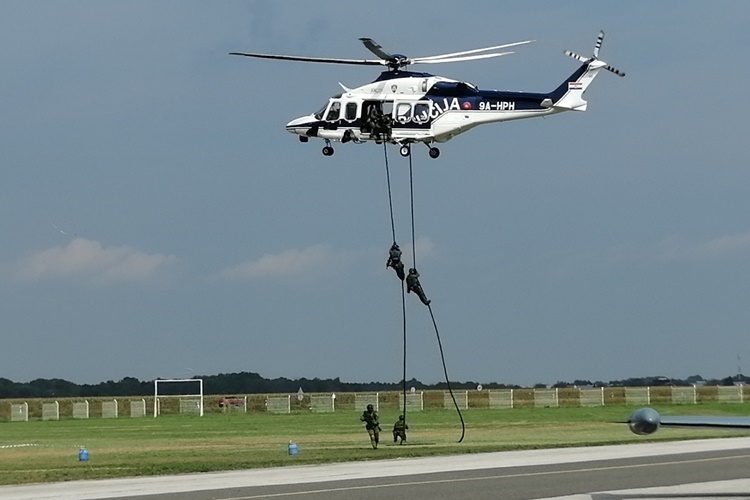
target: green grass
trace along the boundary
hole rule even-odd
[[[243,469],[299,464],[326,463],[404,457],[414,457],[526,449],[595,445],[740,435],[736,432],[663,429],[648,438],[632,435],[626,425],[614,423],[625,420],[634,407],[532,408],[505,410],[471,409],[463,411],[467,434],[462,444],[457,443],[462,431],[458,415],[449,409],[412,412],[408,415],[408,445],[391,445],[390,430],[398,415],[395,411],[380,412],[383,431],[380,449],[372,450],[366,433],[355,412],[277,415],[262,413],[234,414],[209,414],[203,417],[167,416],[156,418],[137,418],[11,422],[0,423],[0,446],[34,443],[34,447],[0,448],[0,484],[13,484]],[[707,404],[692,406],[657,406],[658,411],[667,414],[750,415],[750,404]],[[78,462],[78,448],[83,444],[89,451],[89,462]],[[291,439],[298,444],[300,454],[289,457],[286,446]]]

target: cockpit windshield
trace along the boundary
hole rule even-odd
[[[318,111],[314,113],[314,116],[316,120],[322,120],[326,109],[327,109],[329,103],[325,103]]]
[[[323,120],[323,117],[328,106],[330,102],[330,100],[324,104],[317,112],[315,112],[313,116],[314,116],[316,120]],[[337,94],[331,98],[331,100],[335,99],[339,99],[341,96],[341,94]]]

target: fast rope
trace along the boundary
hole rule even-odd
[[[401,289],[402,315],[403,333],[403,370],[402,385],[403,412],[404,422],[406,422],[406,410],[407,406],[406,401],[407,349],[407,321],[404,284],[402,280]],[[387,144],[384,140],[383,145],[388,192],[390,216],[393,244],[396,244],[396,236],[392,196],[392,192],[390,178],[390,174],[387,151]],[[413,229],[413,221],[412,226]]]
[[[461,436],[458,442],[461,443],[465,436],[465,423],[458,405],[452,390],[448,375],[443,348],[434,314],[428,300],[427,304],[435,331],[441,357],[442,365],[446,383],[449,393],[459,416],[461,422],[462,430]],[[414,190],[412,156],[410,150],[409,159],[409,175],[410,185],[411,207],[411,217],[412,245],[413,251],[412,255],[413,263],[413,268],[416,269],[416,246],[415,231]],[[405,391],[404,394],[404,409],[406,408],[405,399]]]
[[[438,327],[429,300],[425,301],[423,293],[420,288],[420,297],[428,307],[438,343],[446,384],[450,395],[459,416],[462,428],[461,436],[458,442],[462,442],[465,436],[465,423],[451,386],[447,370],[444,353]],[[407,402],[406,381],[407,341],[407,321],[404,282],[402,278],[401,292],[402,304],[403,338],[403,375],[402,380],[403,418],[406,423]],[[412,251],[412,268],[416,270],[416,242],[414,196],[413,166],[411,153],[409,156],[409,172],[410,196]],[[393,245],[397,246],[396,237],[390,171],[387,152],[387,144],[384,140],[383,144],[386,174]]]

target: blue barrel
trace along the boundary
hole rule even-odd
[[[288,446],[288,451],[289,455],[297,455],[299,451],[296,443],[290,441],[289,445]]]
[[[89,456],[88,455],[88,450],[85,448],[81,448],[78,455],[79,461],[83,462],[88,461]]]

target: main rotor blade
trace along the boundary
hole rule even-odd
[[[229,55],[234,55],[259,58],[309,62],[339,64],[364,65],[384,65],[384,62],[379,60],[368,60],[346,59],[332,58],[310,57],[300,56],[278,55],[271,54],[249,53],[233,52]]]
[[[535,42],[535,40],[528,40],[525,41],[510,43],[496,46],[470,50],[446,54],[432,56],[422,57],[413,58],[413,61],[424,61],[434,59],[440,59],[449,58],[477,53],[482,52],[512,47],[526,44]]]
[[[503,56],[508,55],[514,52],[503,52],[501,53],[496,53],[475,55],[471,56],[455,57],[449,57],[441,59],[414,59],[410,62],[413,64],[433,64],[455,62],[474,60],[491,58]]]
[[[365,46],[369,50],[377,56],[382,59],[389,62],[397,62],[398,60],[395,56],[384,51],[380,45],[376,42],[370,38],[364,37],[359,39]]]

